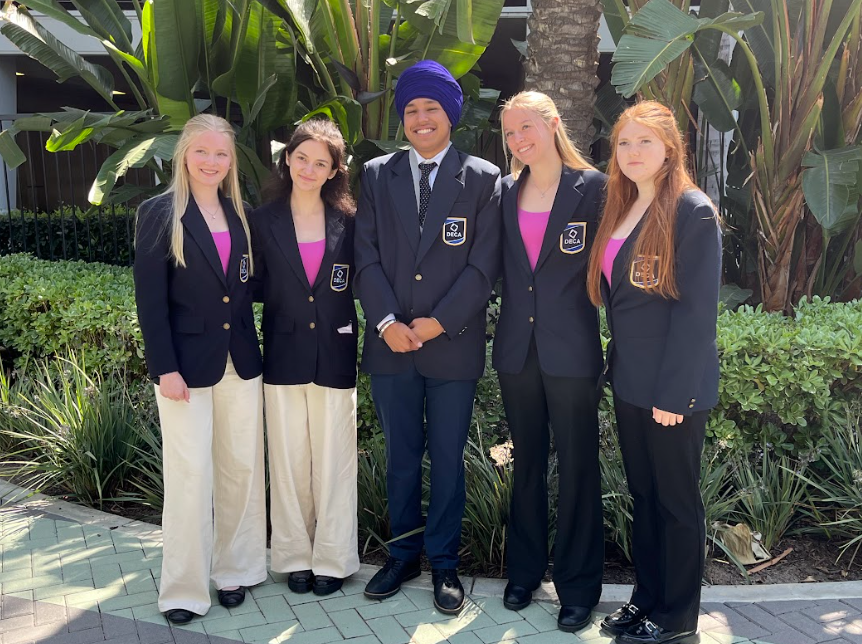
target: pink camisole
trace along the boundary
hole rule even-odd
[[[318,274],[322,261],[325,250],[325,239],[312,242],[304,242],[298,243],[299,250],[303,265],[305,270],[309,285],[313,286]]]
[[[532,270],[535,270],[549,219],[550,211],[544,212],[530,212],[518,207],[518,221],[521,234],[530,265]]]
[[[227,275],[231,249],[231,239],[229,231],[223,231],[219,232],[212,232],[213,238],[225,275]]]
[[[609,286],[612,284],[611,280],[612,276],[614,261],[620,250],[627,238],[618,239],[614,238],[610,238],[604,250],[602,257],[602,272]]]

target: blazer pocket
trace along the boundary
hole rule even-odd
[[[205,322],[202,317],[188,316],[181,316],[174,319],[172,326],[176,332],[186,334],[200,334],[204,332],[205,326]]]
[[[295,326],[295,322],[293,318],[279,317],[274,319],[273,326],[273,330],[277,333],[293,333]]]

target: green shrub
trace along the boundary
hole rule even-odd
[[[53,262],[35,259],[29,255],[20,254],[0,257],[0,346],[11,350],[23,359],[63,355],[69,346],[75,348],[86,364],[106,370],[122,369],[132,377],[145,375],[141,337],[135,309],[132,273],[130,269],[82,262]]]
[[[133,253],[134,223],[135,209],[118,204],[112,208],[105,208],[101,210],[85,211],[69,206],[49,213],[14,210],[9,213],[0,214],[0,256],[24,252],[34,253],[43,258],[63,259],[64,258],[123,265],[131,265]]]

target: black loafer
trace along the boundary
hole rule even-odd
[[[184,609],[171,609],[163,613],[168,621],[174,624],[184,624],[188,623],[193,619],[194,615],[191,611]]]
[[[372,578],[366,586],[364,592],[365,596],[374,599],[383,599],[391,596],[398,592],[402,583],[419,576],[421,571],[419,560],[408,561],[389,557],[384,565]]]
[[[459,613],[464,606],[465,595],[463,587],[458,577],[456,569],[432,569],[432,581],[434,589],[434,606],[441,613],[454,615]]]
[[[226,608],[231,608],[239,606],[244,602],[245,596],[245,588],[241,586],[236,589],[230,590],[219,590],[217,591],[219,603]]]
[[[296,593],[302,594],[310,592],[312,590],[314,581],[314,576],[311,570],[293,571],[289,574],[287,583],[290,590]]]
[[[629,644],[697,644],[700,640],[698,631],[672,631],[662,628],[647,618],[634,625],[628,630],[617,637],[617,641]]]
[[[615,636],[621,634],[642,621],[646,618],[646,613],[631,603],[627,603],[604,618],[601,623],[601,629],[606,632]]]
[[[343,579],[329,576],[317,575],[314,578],[312,590],[315,595],[321,596],[328,595],[340,589],[343,584]]]
[[[509,581],[504,591],[503,600],[504,607],[510,610],[517,611],[521,610],[529,606],[532,600],[532,591],[522,586],[517,585]]]
[[[567,605],[562,605],[558,617],[558,627],[561,631],[572,633],[580,630],[589,625],[593,611],[590,607]]]

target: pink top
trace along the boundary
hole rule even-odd
[[[220,258],[225,275],[227,275],[231,249],[231,239],[229,231],[222,231],[220,232],[212,232],[213,239]]]
[[[614,261],[620,249],[623,245],[627,238],[618,239],[614,238],[610,238],[605,248],[602,258],[602,272],[609,286],[611,285],[611,279]]]
[[[535,270],[549,219],[550,211],[544,212],[531,212],[518,207],[518,219],[521,235],[531,268]]]
[[[325,239],[319,241],[298,243],[299,250],[303,265],[305,270],[309,285],[313,286],[320,268],[325,250]]]

